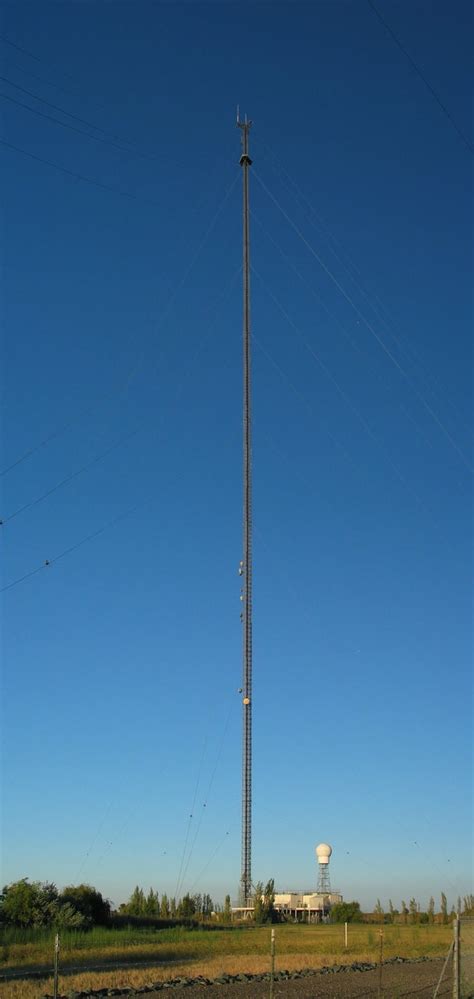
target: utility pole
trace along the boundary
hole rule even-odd
[[[252,885],[251,870],[252,783],[252,475],[251,424],[251,352],[250,329],[250,275],[249,238],[249,168],[252,162],[248,153],[250,122],[246,117],[242,121],[237,109],[237,124],[241,131],[242,154],[239,161],[243,172],[243,552],[240,570],[243,579],[242,598],[243,650],[243,677],[242,681],[243,707],[242,784],[242,841],[240,890],[241,904],[249,905]]]

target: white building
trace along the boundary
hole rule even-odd
[[[305,922],[320,922],[329,916],[331,907],[343,901],[343,897],[341,893],[333,891],[327,894],[323,894],[309,890],[280,892],[275,893],[275,907],[280,914],[290,920]]]

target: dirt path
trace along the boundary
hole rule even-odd
[[[111,960],[95,964],[66,964],[60,966],[60,977],[64,977],[91,972],[99,972],[116,971],[132,969],[140,969],[165,967],[182,966],[192,962],[194,958],[181,958],[173,961],[167,960],[161,961],[156,958],[152,960],[144,961],[134,961],[130,960],[116,961]],[[6,982],[17,980],[35,979],[40,980],[51,977],[52,973],[51,966],[46,968],[42,965],[24,965],[20,967],[11,967],[0,974],[0,984]]]

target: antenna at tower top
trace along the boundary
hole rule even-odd
[[[247,119],[247,113],[242,121],[240,114],[240,107],[241,106],[237,105],[237,114],[236,119],[238,127],[243,128],[249,129],[252,125],[252,121]]]

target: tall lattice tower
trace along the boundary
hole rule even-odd
[[[315,850],[318,864],[318,871],[317,892],[324,894],[329,894],[331,890],[329,871],[329,863],[332,852],[332,847],[326,843],[322,843],[317,846]]]
[[[242,602],[243,644],[242,683],[243,705],[242,784],[242,842],[240,896],[241,905],[250,904],[252,889],[251,862],[252,797],[252,464],[251,371],[250,302],[250,251],[249,200],[249,169],[252,162],[249,155],[249,134],[251,123],[247,118],[241,119],[237,110],[237,124],[241,132],[241,153],[240,162],[243,178],[243,392],[243,550],[240,568],[243,583],[241,596]]]

